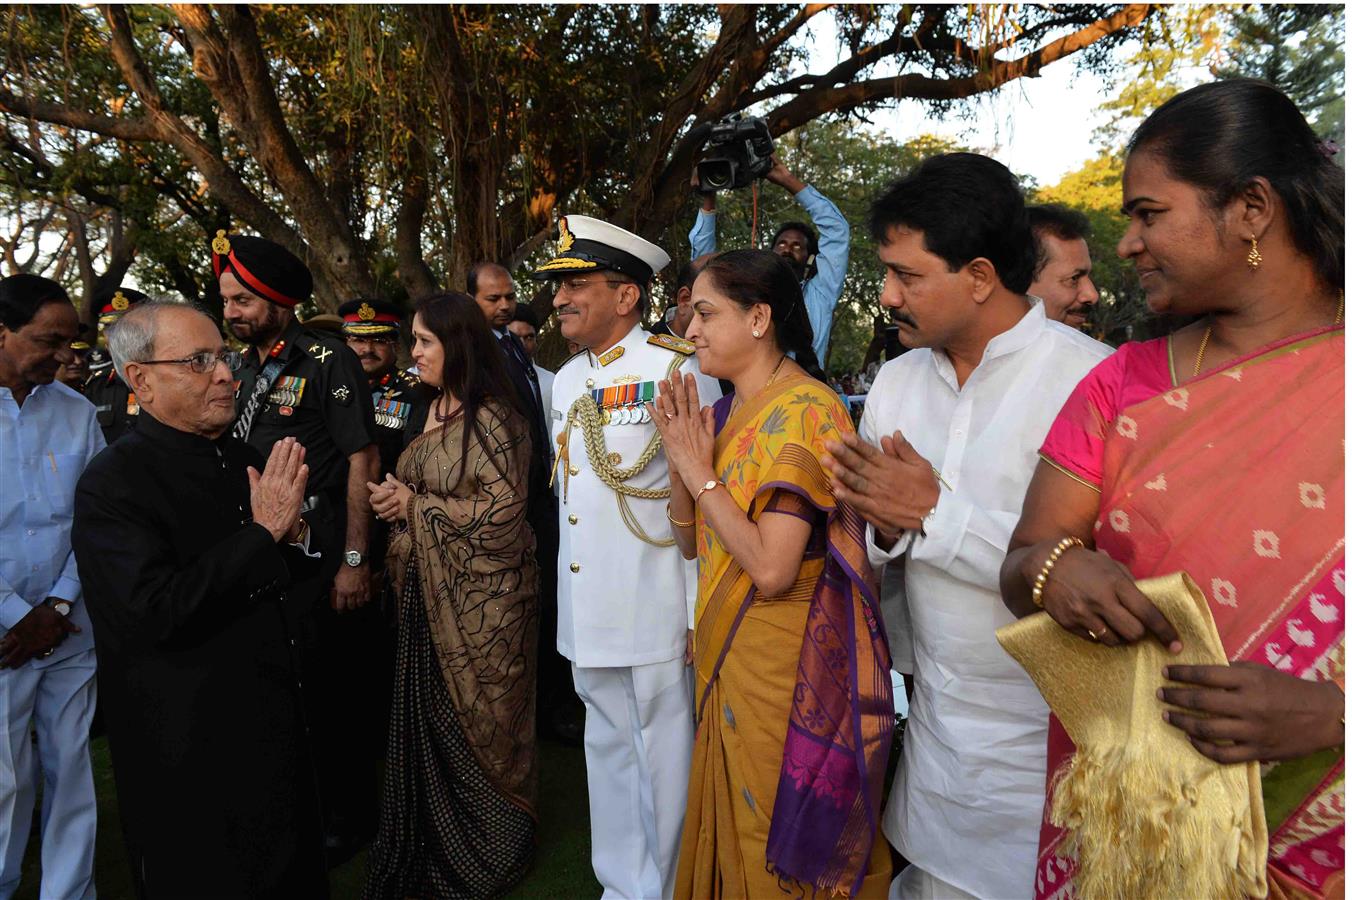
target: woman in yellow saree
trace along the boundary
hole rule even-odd
[[[891,862],[877,825],[883,778],[893,721],[889,655],[877,608],[876,584],[866,558],[863,521],[851,508],[836,505],[820,462],[825,443],[853,430],[848,412],[819,377],[800,288],[787,263],[767,251],[733,251],[712,260],[694,284],[690,329],[704,373],[731,380],[737,390],[714,406],[700,409],[693,383],[666,383],[653,410],[672,471],[672,530],[687,557],[699,556],[699,594],[693,635],[697,728],[675,898],[764,897],[786,892],[885,897]]]

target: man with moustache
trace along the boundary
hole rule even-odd
[[[837,498],[856,507],[868,522],[869,556],[876,567],[903,559],[904,597],[883,597],[895,667],[915,677],[906,740],[883,820],[884,835],[911,864],[893,883],[891,897],[1026,897],[1033,879],[1044,796],[1048,710],[1032,681],[995,641],[995,629],[1014,620],[1000,599],[999,572],[1047,431],[1072,389],[1111,349],[1049,319],[1045,307],[1026,296],[1037,256],[1021,191],[1009,169],[983,155],[956,153],[932,157],[886,191],[872,206],[871,227],[886,274],[881,300],[897,322],[899,340],[911,350],[882,366],[868,394],[858,436],[830,445],[827,463]]]
[[[425,417],[426,409],[423,386],[417,378],[399,368],[397,364],[403,328],[403,316],[398,306],[390,302],[372,298],[358,298],[339,305],[337,312],[346,344],[356,356],[366,376],[374,409],[381,474],[393,473],[399,456],[405,445],[405,429],[410,421],[421,424],[422,420],[416,417],[419,409]],[[383,560],[373,558],[372,565],[379,566]]]
[[[528,487],[527,518],[536,536],[536,556],[539,570],[540,626],[542,635],[551,633],[557,624],[557,563],[559,540],[556,500],[548,485],[553,456],[546,418],[546,403],[539,378],[519,339],[508,329],[517,306],[516,292],[510,272],[497,263],[481,262],[471,268],[467,277],[467,291],[479,306],[502,351],[508,373],[529,415],[532,447]],[[582,711],[573,691],[567,661],[555,649],[552,641],[541,639],[537,645],[537,727],[540,734],[574,746],[581,742]]]
[[[1082,330],[1086,325],[1091,311],[1098,301],[1099,294],[1091,278],[1092,262],[1087,241],[1090,229],[1088,219],[1081,213],[1055,203],[1028,207],[1029,222],[1037,244],[1037,263],[1028,294],[1043,300],[1047,318]]]
[[[70,344],[77,334],[77,314],[64,289],[55,282],[29,273],[0,279],[0,479],[0,708],[0,897],[9,898],[17,891],[40,778],[43,786],[41,825],[41,882],[38,897],[94,898],[93,867],[97,809],[89,750],[89,733],[95,707],[95,655],[92,629],[70,536],[76,483],[89,461],[105,447],[91,404],[72,389],[55,381],[58,370],[71,359]]]
[[[307,330],[295,319],[294,308],[310,297],[314,283],[307,267],[285,248],[261,238],[219,232],[211,244],[212,263],[219,282],[225,320],[233,336],[248,346],[238,377],[237,416],[232,433],[266,455],[277,441],[292,436],[305,447],[309,472],[304,511],[324,561],[315,576],[291,588],[299,608],[314,615],[315,633],[307,642],[307,689],[330,859],[335,863],[349,857],[374,833],[377,811],[377,766],[381,750],[379,645],[380,611],[370,600],[369,538],[372,518],[366,481],[376,480],[379,460],[373,409],[367,378],[355,354],[335,335]]]
[[[291,438],[277,443],[267,458],[228,432],[234,419],[234,376],[241,354],[226,349],[214,321],[187,304],[147,303],[130,312],[111,328],[107,342],[119,375],[136,392],[142,407],[138,427],[92,462],[76,488],[73,540],[99,655],[99,684],[131,874],[140,898],[327,896],[317,797],[305,728],[294,635],[284,612],[287,586],[320,564],[311,554],[311,535],[299,514],[306,487],[306,450]]]
[[[139,413],[139,405],[134,394],[117,374],[111,359],[105,350],[96,349],[90,356],[90,369],[83,393],[95,406],[106,441],[110,444],[135,427]],[[119,320],[127,311],[148,300],[147,294],[120,286],[97,294],[93,304],[99,309],[98,334],[102,339],[109,328]]]
[[[685,561],[673,541],[666,506],[670,481],[659,438],[643,403],[654,399],[658,381],[686,371],[697,377],[701,402],[709,405],[720,396],[716,382],[699,373],[692,343],[666,335],[650,335],[641,325],[654,273],[670,262],[662,249],[610,223],[582,216],[560,218],[557,254],[532,275],[555,283],[554,305],[563,335],[586,348],[563,364],[554,381],[551,427],[558,450],[554,486],[560,499],[558,651],[572,662],[573,683],[586,708],[585,749],[590,808],[592,864],[605,898],[671,897],[688,782],[692,742],[693,699],[685,659],[694,612],[695,566]]]
[[[788,261],[800,280],[814,336],[814,351],[821,364],[825,367],[832,328],[834,310],[842,292],[847,271],[850,236],[849,224],[836,205],[814,188],[795,177],[778,158],[772,157],[773,165],[765,179],[789,191],[808,214],[816,228],[803,222],[792,221],[781,223],[771,242],[771,249]],[[716,208],[715,193],[703,194],[702,207],[689,234],[692,257],[700,257],[716,252]]]

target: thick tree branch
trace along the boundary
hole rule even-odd
[[[147,118],[126,118],[105,116],[74,109],[63,104],[38,100],[28,97],[16,95],[0,87],[0,111],[68,127],[107,135],[130,141],[160,140],[161,135],[154,122]]]
[[[156,131],[152,138],[167,142],[180,152],[205,178],[215,193],[234,214],[248,222],[265,236],[294,250],[304,248],[299,236],[257,195],[243,181],[200,136],[168,108],[133,40],[125,8],[112,6],[103,8],[111,30],[111,49],[114,60],[155,123]]]
[[[396,218],[394,238],[398,278],[412,300],[417,300],[436,292],[438,288],[435,277],[425,261],[422,249],[422,232],[429,200],[425,149],[421,140],[415,137],[411,140],[404,173],[399,210]]]
[[[1129,5],[1116,13],[1036,50],[1016,60],[996,62],[989,69],[964,78],[936,78],[915,74],[866,80],[838,87],[817,89],[804,93],[773,110],[767,117],[773,134],[782,134],[826,113],[863,106],[890,99],[952,100],[965,98],[994,89],[1019,77],[1036,77],[1046,65],[1072,54],[1117,31],[1140,24],[1152,10],[1152,4]]]

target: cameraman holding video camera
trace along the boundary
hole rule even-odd
[[[766,179],[790,192],[807,213],[813,225],[792,221],[779,225],[770,248],[789,262],[802,283],[805,303],[813,331],[813,348],[821,364],[825,366],[833,313],[843,288],[848,258],[850,231],[847,221],[832,201],[793,175],[777,157],[772,156]],[[692,258],[716,251],[716,205],[714,191],[702,191],[703,205],[689,234]],[[702,189],[698,171],[692,183],[696,190]]]

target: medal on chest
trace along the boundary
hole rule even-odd
[[[644,424],[651,421],[651,417],[645,405],[655,400],[656,390],[655,381],[642,382],[614,385],[604,388],[593,388],[590,393],[597,407],[603,425],[614,425]]]
[[[279,407],[279,411],[284,415],[289,415],[294,408],[300,405],[303,396],[307,381],[304,377],[296,376],[283,376],[278,378],[268,396],[268,402]]]
[[[383,397],[375,401],[375,421],[378,426],[398,430],[403,429],[410,414],[411,404],[407,402],[394,400]]]

